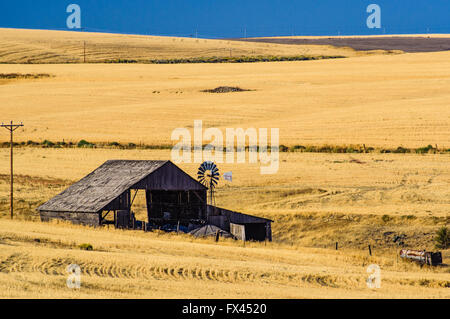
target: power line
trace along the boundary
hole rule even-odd
[[[11,219],[13,219],[13,167],[13,132],[20,127],[21,127],[25,126],[21,123],[22,124],[13,124],[13,121],[11,121],[10,124],[1,124],[1,127],[3,127],[10,131],[10,183],[10,211]]]

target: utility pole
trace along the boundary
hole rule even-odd
[[[1,124],[1,128],[2,126],[10,131],[10,182],[10,214],[12,220],[13,218],[13,132],[20,127],[21,127],[25,126],[21,123],[22,124],[13,124],[12,120],[9,124]]]

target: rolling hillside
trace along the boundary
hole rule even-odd
[[[86,55],[86,62],[101,62],[120,59],[125,60],[148,61],[154,59],[168,59],[202,57],[227,57],[269,55],[285,56],[304,55],[340,55],[349,56],[366,55],[348,48],[338,49],[331,46],[311,45],[294,47],[289,45],[248,43],[226,40],[211,40],[203,39],[130,35],[60,31],[13,29],[0,29],[0,63],[82,63]]]
[[[280,128],[280,144],[289,145],[335,145],[354,144],[385,147],[423,147],[430,144],[442,148],[450,148],[450,110],[448,103],[450,96],[450,52],[380,55],[330,60],[285,62],[159,65],[147,64],[50,64],[28,65],[0,64],[0,74],[47,74],[51,77],[40,78],[0,79],[0,113],[4,120],[23,121],[27,126],[17,134],[18,141],[38,140],[73,141],[143,143],[153,145],[170,145],[171,132],[178,127],[192,128],[195,120],[203,120],[203,127],[232,128]],[[202,92],[220,86],[237,86],[251,91],[218,94]],[[6,141],[8,137],[0,135],[0,141]]]

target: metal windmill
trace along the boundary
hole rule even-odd
[[[210,205],[215,205],[215,201],[214,192],[216,186],[217,186],[219,178],[220,177],[219,170],[215,164],[216,163],[214,163],[210,161],[206,161],[200,165],[197,175],[198,175],[198,181],[205,186],[209,188],[210,194]]]

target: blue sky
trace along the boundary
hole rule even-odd
[[[212,38],[253,36],[296,35],[330,35],[414,33],[450,33],[450,0],[370,0],[231,0],[224,1],[212,0],[69,0],[0,0],[0,27],[67,30],[66,22],[67,16],[66,9],[69,4],[78,4],[82,11],[82,26],[88,31],[96,31],[139,34],[186,36],[193,36],[197,32],[199,37]],[[366,11],[367,6],[373,3],[378,4],[381,8],[382,29],[368,29],[365,21],[369,15]]]

